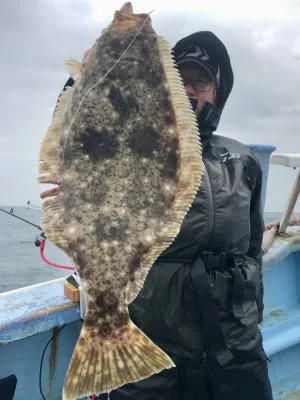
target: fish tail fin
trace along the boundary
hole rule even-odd
[[[127,324],[119,329],[117,333],[109,339],[98,335],[92,337],[90,329],[83,327],[72,357],[67,373],[64,384],[63,395],[62,400],[73,400],[94,394],[107,393],[128,383],[137,382],[161,371],[175,366],[172,360],[129,320]]]

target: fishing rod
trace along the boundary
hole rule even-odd
[[[45,254],[44,256],[44,251],[46,239],[47,239],[45,234],[40,226],[33,223],[32,222],[25,219],[14,214],[14,209],[15,208],[11,207],[10,211],[4,210],[4,209],[0,207],[0,211],[1,211],[11,216],[21,220],[26,223],[31,225],[37,228],[42,232],[36,236],[35,246],[40,248],[40,255],[43,261],[48,264],[54,267],[64,269],[74,270],[74,268],[73,267],[65,266],[53,263],[46,259]]]
[[[29,221],[14,214],[14,208],[11,208],[9,212],[1,208],[0,209],[0,210],[8,214],[9,215],[10,215],[23,221],[37,228],[42,231],[42,228],[39,226]]]

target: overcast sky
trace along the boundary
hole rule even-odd
[[[267,0],[221,1],[195,1],[184,0],[174,7],[174,1],[148,1],[139,0],[133,3],[136,12],[153,12],[151,16],[155,30],[173,45],[181,38],[198,30],[211,30],[225,43],[231,58],[235,76],[234,88],[224,111],[217,133],[237,139],[244,143],[271,144],[277,146],[277,152],[300,153],[300,0],[271,1]],[[47,187],[36,183],[40,144],[50,123],[57,97],[68,77],[64,67],[64,60],[71,57],[81,60],[84,51],[92,45],[102,29],[110,23],[115,10],[120,8],[122,1],[84,0],[12,0],[0,2],[0,39],[1,61],[0,87],[1,92],[0,169],[0,205],[24,205],[28,199],[40,205],[39,194]],[[266,211],[282,211],[296,175],[296,171],[271,165],[267,196]],[[296,209],[300,211],[299,200]]]

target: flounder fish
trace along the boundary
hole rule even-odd
[[[41,145],[38,182],[54,184],[55,188],[41,194],[45,216],[41,225],[48,239],[67,254],[73,261],[88,299],[86,316],[66,374],[63,392],[63,400],[71,400],[97,393],[105,393],[129,383],[141,380],[161,371],[175,366],[172,360],[130,321],[128,306],[138,294],[151,267],[160,254],[171,244],[180,231],[180,226],[200,186],[203,172],[201,144],[195,116],[187,96],[169,44],[154,32],[149,14],[134,14],[131,3],[125,3],[121,10],[115,12],[113,20],[102,32],[83,64],[71,59],[66,62],[67,69],[74,80],[73,86],[65,89],[59,98],[52,122]]]

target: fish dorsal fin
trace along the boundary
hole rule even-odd
[[[67,101],[71,92],[72,88],[70,87],[66,87],[59,97],[58,101],[53,117],[52,121],[42,142],[41,147],[39,160],[40,162],[39,170],[39,174],[46,174],[49,176],[39,176],[38,181],[40,183],[58,183],[59,177],[53,174],[53,169],[59,173],[59,161],[60,141],[61,137],[63,116],[65,111]]]
[[[39,161],[39,172],[38,183],[54,184],[59,184],[61,180],[60,162],[59,158],[60,148],[60,142],[62,131],[62,124],[66,106],[69,97],[73,87],[66,87],[59,97],[52,121],[42,142],[41,147]],[[65,238],[62,223],[62,212],[59,205],[58,196],[54,196],[43,203],[43,208],[45,217],[41,225],[46,234],[48,239],[57,246],[68,254],[69,253],[67,240]]]
[[[80,78],[82,74],[82,70],[83,66],[80,62],[72,58],[69,59],[64,62],[66,63],[64,63],[67,70],[71,77],[76,81]]]
[[[160,236],[160,238],[147,256],[142,265],[135,273],[135,280],[129,283],[126,289],[126,301],[131,304],[142,288],[147,275],[151,267],[158,257],[174,240],[179,233],[182,221],[187,212],[190,207],[200,185],[203,173],[202,151],[199,132],[194,111],[192,109],[184,88],[181,77],[174,61],[169,43],[163,37],[157,37],[158,45],[171,100],[174,108],[180,146],[180,165],[181,165],[177,187],[177,195],[170,212],[173,221],[166,224]]]

